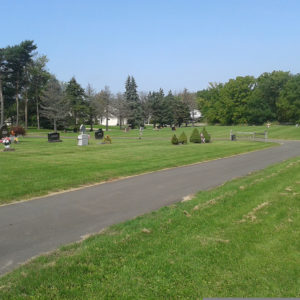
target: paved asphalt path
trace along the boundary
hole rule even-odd
[[[170,169],[128,178],[116,181],[50,196],[30,201],[13,204],[0,207],[0,275],[4,274],[33,257],[45,252],[55,249],[61,245],[80,240],[86,234],[95,233],[108,226],[160,208],[182,200],[183,197],[201,190],[206,190],[219,185],[233,178],[246,175],[251,172],[262,169],[272,164],[300,155],[300,142],[294,141],[282,141],[282,145],[263,150],[198,164]]]

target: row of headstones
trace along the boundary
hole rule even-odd
[[[78,143],[78,146],[83,146],[88,145],[89,136],[90,135],[86,134],[86,129],[84,125],[81,125],[80,128],[80,136],[79,134],[77,139]],[[48,136],[48,142],[61,142],[60,137],[60,133],[56,132],[54,133],[49,133]],[[103,139],[104,133],[102,129],[100,127],[95,133],[95,139]]]

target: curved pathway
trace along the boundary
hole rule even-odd
[[[80,240],[85,235],[98,232],[109,225],[124,221],[167,205],[180,201],[183,197],[201,190],[209,189],[236,177],[244,176],[251,172],[262,169],[272,164],[300,155],[300,141],[282,141],[281,146],[202,163],[160,171],[132,177],[64,193],[40,198],[36,200],[22,202],[0,207],[0,275],[6,273],[32,257],[57,248],[62,245]]]

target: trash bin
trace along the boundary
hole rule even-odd
[[[236,136],[237,135],[233,134],[231,136],[231,141],[236,141]]]

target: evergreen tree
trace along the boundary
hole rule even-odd
[[[201,143],[201,137],[199,132],[197,128],[194,128],[191,135],[190,140],[190,142],[195,143]]]
[[[185,133],[183,132],[182,132],[178,139],[178,143],[183,144],[187,144],[187,137]]]
[[[179,142],[177,136],[175,134],[172,136],[171,143],[174,145],[178,145]]]
[[[74,77],[72,77],[70,81],[67,83],[66,88],[66,98],[69,102],[71,109],[73,120],[76,128],[79,120],[84,118],[87,117],[88,109],[87,105],[84,101],[84,95],[85,97],[84,89],[79,85]]]
[[[188,106],[182,101],[178,98],[175,99],[174,108],[174,121],[179,127],[184,123],[188,123],[190,119],[190,111]]]
[[[141,104],[137,91],[137,86],[135,80],[132,76],[128,76],[128,77],[125,84],[125,93],[124,95],[126,102],[128,110],[127,123],[131,125],[132,128],[135,128],[137,126],[142,126],[143,124],[143,113]]]

